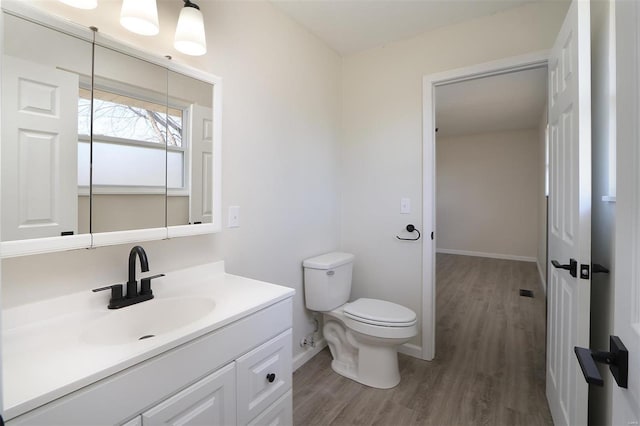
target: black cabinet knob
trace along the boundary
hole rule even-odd
[[[276,377],[275,373],[268,373],[266,377],[268,381],[268,382],[273,383]]]

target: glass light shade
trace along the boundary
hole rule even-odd
[[[143,35],[156,35],[159,31],[158,14],[156,0],[124,0],[122,6],[120,18],[120,22],[123,27],[132,32]]]
[[[90,9],[95,9],[97,6],[97,0],[58,0],[61,2],[65,4],[76,8],[89,10]]]
[[[180,52],[193,56],[200,56],[206,54],[206,45],[205,32],[202,12],[194,7],[183,7],[180,13],[175,35],[174,46]]]

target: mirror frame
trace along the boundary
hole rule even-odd
[[[113,245],[214,233],[221,231],[222,210],[221,206],[222,196],[221,173],[222,99],[222,78],[186,65],[177,63],[167,58],[146,52],[117,39],[99,32],[95,33],[90,29],[46,12],[16,0],[3,0],[1,4],[0,17],[0,28],[4,28],[4,13],[8,13],[95,44],[107,48],[141,59],[207,83],[213,85],[213,128],[212,177],[213,181],[211,198],[213,204],[212,223],[171,226],[155,228],[85,234],[0,242],[0,258],[5,258],[69,250]],[[0,32],[0,70],[4,53],[4,34]],[[2,200],[0,196],[0,216],[2,211]]]

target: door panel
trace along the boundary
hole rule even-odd
[[[2,104],[3,118],[2,193],[5,200],[12,200],[12,205],[5,206],[2,221],[2,241],[60,236],[62,232],[77,234],[78,197],[77,168],[78,75],[6,55],[3,58],[2,82],[3,95]]]
[[[619,336],[629,352],[628,388],[624,389],[614,384],[612,398],[612,425],[638,425],[640,421],[640,171],[638,167],[640,156],[640,7],[637,1],[615,2],[616,52],[616,77],[617,85],[616,108],[616,150],[617,192],[615,234],[615,261],[613,270],[614,284],[614,327],[613,334]]]
[[[576,259],[578,264],[590,265],[591,191],[590,46],[590,15],[588,2],[573,0],[550,56],[549,65],[549,95],[548,99],[550,138],[550,161],[549,276],[548,301],[547,396],[554,423],[558,425],[587,424],[588,389],[573,350],[574,346],[589,346],[590,278],[580,278],[579,272],[575,277],[567,270],[554,267],[550,261],[555,260],[564,265],[569,265],[571,259]]]
[[[213,116],[213,112],[211,108],[195,105],[191,105],[191,118],[192,126],[191,133],[192,137],[191,156],[191,185],[190,208],[190,223],[211,223],[213,206],[212,195],[213,194],[212,187],[213,182],[212,169],[213,160],[212,156],[213,148],[213,122],[211,118]]]

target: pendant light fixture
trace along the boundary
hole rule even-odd
[[[76,8],[88,10],[91,9],[95,9],[97,6],[97,0],[59,0],[60,2],[65,4]]]
[[[158,34],[159,30],[158,15],[156,0],[123,0],[120,18],[121,25],[130,31],[138,34],[150,36]]]
[[[203,17],[202,13],[197,5],[188,0],[183,0],[185,4],[180,13],[174,39],[174,47],[179,51],[188,55],[199,56],[206,54],[206,42]]]

